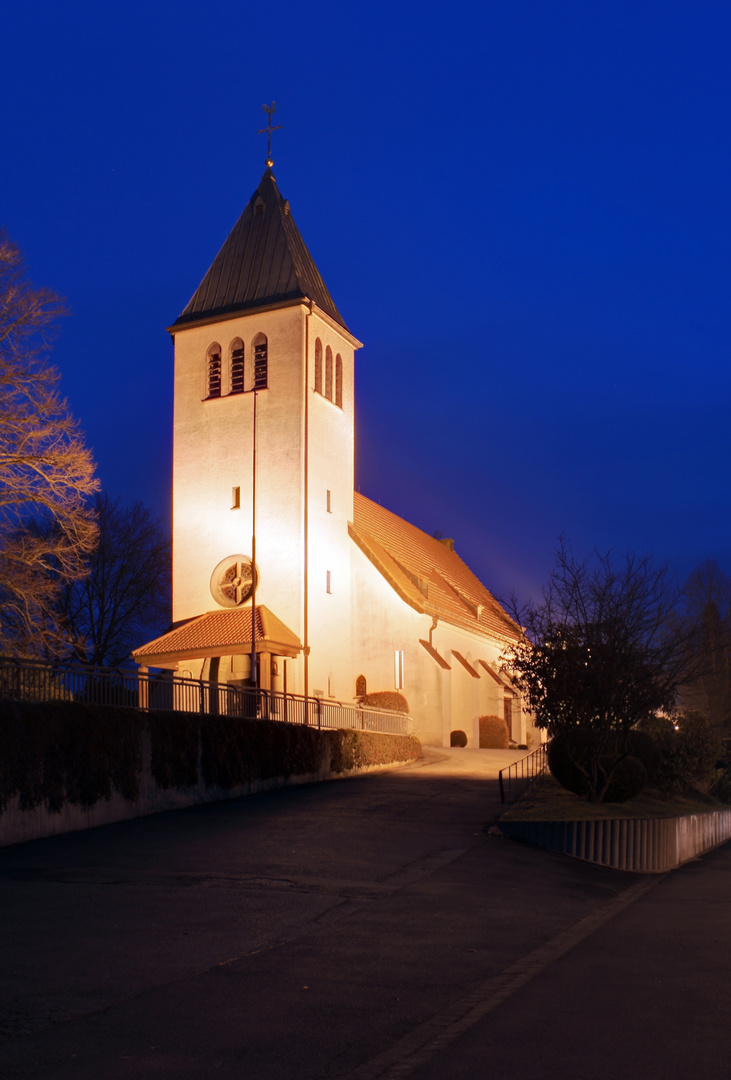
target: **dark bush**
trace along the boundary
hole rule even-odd
[[[664,794],[671,795],[698,788],[707,789],[713,784],[717,760],[722,752],[722,739],[701,712],[689,711],[673,718],[655,717],[643,723],[642,730],[653,737],[657,745],[659,757],[654,782]]]
[[[646,786],[648,774],[640,753],[652,764],[653,759],[651,741],[640,738],[633,741],[630,737],[630,748],[638,753],[627,755],[618,739],[599,755],[592,741],[592,732],[577,731],[557,734],[547,745],[547,759],[550,772],[564,788],[581,797],[588,798],[592,786],[582,770],[589,771],[593,753],[597,756],[597,766],[607,775],[612,774],[601,801],[620,803],[635,797]]]
[[[138,797],[142,764],[141,741],[144,719],[136,710],[55,700],[44,703],[3,701],[0,705],[0,810],[4,809],[9,799],[18,795],[20,809],[25,810],[44,805],[49,812],[59,813],[65,803],[91,807],[101,799],[110,797],[113,790],[130,802]]]
[[[508,749],[510,739],[508,727],[504,718],[496,715],[487,715],[479,718],[479,746],[483,748]]]
[[[418,758],[421,748],[415,737],[345,730],[319,731],[309,727],[262,720],[161,711],[142,714],[137,710],[64,701],[44,703],[0,701],[0,813],[14,796],[19,796],[20,809],[31,809],[44,803],[50,812],[58,812],[67,803],[91,807],[115,791],[131,802],[138,798],[142,764],[142,737],[146,724],[150,735],[152,776],[159,788],[191,789],[202,778],[207,787],[229,790],[258,779],[318,773],[329,765],[333,772]]]
[[[566,733],[561,733],[553,737],[547,744],[547,761],[550,772],[559,783],[567,790],[582,797],[586,797],[588,793],[588,786],[585,778],[573,760],[574,756],[582,757],[581,750],[582,740],[577,736],[571,743]]]
[[[151,774],[157,786],[164,790],[172,788],[181,791],[195,787],[199,779],[200,732],[202,719],[200,714],[169,711],[151,711],[148,715],[148,725],[151,743]]]
[[[631,755],[622,758],[615,764],[603,801],[609,803],[623,803],[639,795],[647,784],[647,773],[644,763],[638,758]]]
[[[629,733],[629,749],[633,757],[639,759],[645,767],[647,778],[647,783],[653,784],[659,762],[659,750],[655,739],[646,731],[635,729]]]
[[[466,733],[461,730],[453,730],[450,734],[450,746],[455,747],[466,747],[468,741]]]

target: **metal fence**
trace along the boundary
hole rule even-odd
[[[214,715],[272,720],[324,729],[346,728],[392,734],[411,734],[411,719],[405,714],[363,707],[331,700],[235,686],[227,684],[119,669],[46,665],[0,658],[0,698],[31,701],[68,700],[149,710],[154,709],[194,712],[210,716]]]
[[[547,763],[546,744],[541,744],[537,749],[499,772],[499,782],[501,801],[503,803],[514,801],[532,785],[536,778],[546,771]]]

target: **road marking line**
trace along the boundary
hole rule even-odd
[[[626,890],[544,944],[519,959],[498,975],[492,976],[470,993],[437,1014],[372,1059],[347,1074],[347,1080],[399,1080],[410,1075],[481,1020],[519,989],[652,888],[666,875],[652,875]]]

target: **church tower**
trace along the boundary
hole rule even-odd
[[[173,474],[173,621],[178,624],[212,612],[218,617],[198,621],[205,660],[186,660],[194,646],[164,664],[185,675],[244,683],[250,680],[252,603],[255,599],[260,687],[299,693],[352,698],[349,648],[351,620],[349,523],[353,518],[354,456],[354,351],[361,346],[345,325],[295,224],[268,163],[261,182],[186,308],[170,329],[175,349]]]

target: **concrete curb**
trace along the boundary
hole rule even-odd
[[[646,873],[664,873],[731,839],[731,808],[664,819],[611,819],[567,821],[499,821],[499,828],[508,837],[601,865],[618,869]]]

